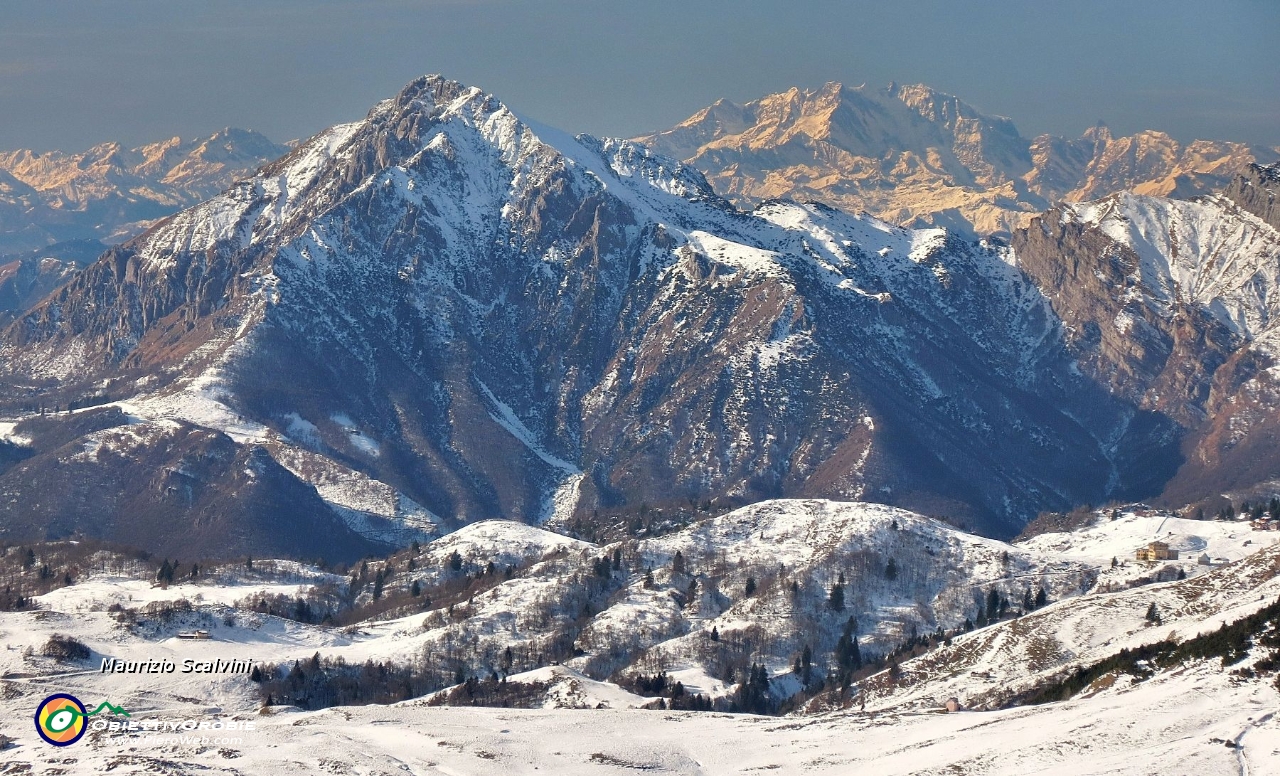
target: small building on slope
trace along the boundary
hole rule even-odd
[[[1171,549],[1167,543],[1158,541],[1154,541],[1145,547],[1138,549],[1136,553],[1136,560],[1142,561],[1178,560],[1178,551]]]

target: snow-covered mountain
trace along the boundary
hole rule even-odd
[[[327,516],[369,541],[427,535],[486,517],[631,526],[654,510],[683,523],[710,501],[716,508],[778,496],[853,498],[902,505],[990,533],[1010,535],[1040,510],[1156,493],[1180,463],[1177,444],[1190,423],[1113,387],[1102,369],[1082,370],[1062,287],[1051,287],[1021,246],[966,242],[942,229],[907,230],[816,205],[770,202],[744,214],[718,198],[696,170],[630,142],[570,136],[522,119],[481,90],[428,76],[378,106],[363,121],[331,128],[213,199],[182,212],[108,254],[7,328],[2,341],[5,404],[32,456],[3,475],[9,536],[99,530],[107,519],[75,488],[47,489],[43,479],[121,482],[110,467],[149,472],[158,484],[129,495],[124,483],[107,489],[144,514],[184,521],[199,498],[261,490],[260,504],[279,504],[278,488],[314,487]],[[182,463],[197,437],[279,474],[239,481],[246,468],[208,469]],[[23,420],[19,412],[72,406],[98,408]],[[1112,240],[1082,216],[1080,228]],[[243,540],[221,550],[251,551]]]
[[[1280,298],[1280,234],[1271,223],[1275,168],[1254,165],[1222,193],[1185,201],[1122,193],[1092,203],[1063,204],[1035,218],[1027,229],[1016,232],[1011,242],[1017,263],[1046,295],[1062,322],[1067,342],[1079,368],[1140,409],[1173,419],[1193,440],[1176,476],[1163,486],[1165,502],[1180,506],[1226,492],[1233,498],[1269,498],[1275,487],[1275,460],[1270,454],[1280,397],[1270,371],[1275,358],[1276,314]]]
[[[792,89],[740,105],[722,99],[671,129],[638,138],[654,150],[682,159],[703,171],[718,193],[746,206],[771,198],[814,200],[851,212],[869,212],[889,222],[911,226],[934,225],[974,230],[979,234],[1007,233],[1023,226],[1035,214],[1063,200],[1088,201],[1129,190],[1148,195],[1182,197],[1208,193],[1227,185],[1249,163],[1269,164],[1280,160],[1280,149],[1204,140],[1184,145],[1156,130],[1117,138],[1101,123],[1075,139],[1046,135],[1024,139],[1009,118],[985,115],[961,100],[923,85],[851,86],[833,82],[815,90]]]
[[[206,138],[184,139],[177,137],[128,150],[118,143],[104,143],[80,153],[19,151],[0,151],[0,253],[23,252],[74,239],[98,239],[115,243],[137,234],[155,220],[217,194],[234,181],[289,150],[250,130],[227,128]]]

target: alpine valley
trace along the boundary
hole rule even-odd
[[[1202,141],[1184,148],[1157,134],[1023,140],[1012,125],[924,87],[798,89],[739,107],[722,101],[674,129],[634,141],[570,135],[520,116],[483,90],[427,75],[350,123],[286,147],[232,129],[204,143],[113,153],[134,177],[67,178],[60,191],[124,211],[144,200],[174,209],[129,239],[88,260],[102,234],[39,235],[0,273],[0,569],[7,583],[0,601],[0,706],[29,725],[31,704],[55,686],[151,715],[211,713],[258,722],[242,746],[139,748],[135,735],[95,732],[76,766],[130,772],[611,772],[625,768],[673,772],[1082,773],[1259,773],[1280,770],[1275,674],[1280,661],[1280,532],[1254,530],[1280,524],[1280,209],[1276,150]],[[257,659],[253,680],[102,675],[100,660]],[[18,177],[56,164],[0,154],[0,190],[34,219],[45,195]],[[61,752],[21,744],[12,762],[36,771]],[[982,714],[934,714],[948,704]]]

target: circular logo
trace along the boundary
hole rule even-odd
[[[43,740],[54,746],[67,746],[76,742],[84,735],[86,728],[86,707],[72,695],[60,693],[49,696],[43,700],[35,712],[35,724],[37,731]]]

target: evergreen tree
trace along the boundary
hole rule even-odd
[[[1000,606],[1000,597],[997,591],[993,588],[987,595],[985,616],[988,622],[994,622],[998,619]]]
[[[812,651],[809,645],[806,644],[800,658],[801,676],[806,686],[812,682]]]
[[[373,600],[379,600],[383,592],[384,582],[383,572],[380,570],[375,577],[373,590],[372,593]]]
[[[1153,624],[1161,624],[1161,618],[1155,602],[1152,602],[1147,611],[1145,617],[1146,622]]]
[[[710,635],[710,639],[714,642],[718,642],[720,637],[718,632],[718,628],[714,625]]]
[[[888,677],[895,682],[900,678],[902,673],[896,655],[890,658],[888,670]]]
[[[898,576],[898,567],[894,558],[890,557],[886,565],[885,572],[885,576],[887,580],[892,581],[896,580]]]
[[[1113,557],[1111,561],[1111,568],[1117,568],[1119,564],[1118,562],[1118,558],[1114,556]]]
[[[1280,498],[1273,497],[1270,501],[1268,510],[1269,512],[1269,516],[1273,519],[1280,519]]]
[[[762,665],[752,664],[751,668],[747,671],[734,696],[734,707],[740,711],[759,714],[768,714],[772,710],[768,692],[769,680],[766,668]]]
[[[744,588],[744,592],[747,597],[752,596],[756,590],[756,582],[754,577],[748,576]]]
[[[621,549],[617,548],[614,552],[612,561],[613,569],[620,570],[622,562],[622,556]]]
[[[1034,603],[1030,588],[1029,587],[1024,590],[1024,592],[1022,604],[1024,612],[1031,612],[1034,608]]]
[[[1041,608],[1047,604],[1047,594],[1044,588],[1042,587],[1038,589],[1035,600],[1036,608]]]
[[[847,688],[851,683],[853,673],[862,666],[862,661],[856,635],[856,621],[851,616],[843,628],[841,636],[837,643],[834,655],[839,679],[842,687]]]
[[[420,596],[421,592],[421,587],[419,581],[415,579],[412,583],[410,592],[412,597],[416,597]]]
[[[245,566],[246,570],[251,571],[253,570],[253,560],[250,555],[246,560]]]
[[[828,601],[829,608],[833,611],[840,612],[844,610],[845,606],[844,579],[843,574],[841,574],[837,583],[830,590]]]
[[[672,560],[672,575],[679,575],[685,573],[685,560],[681,552],[677,550]]]
[[[610,563],[607,557],[602,556],[597,558],[593,561],[593,571],[596,576],[606,580],[611,577],[611,572]]]
[[[462,568],[462,557],[456,549],[449,557],[448,560],[449,569],[454,572],[459,572]]]

